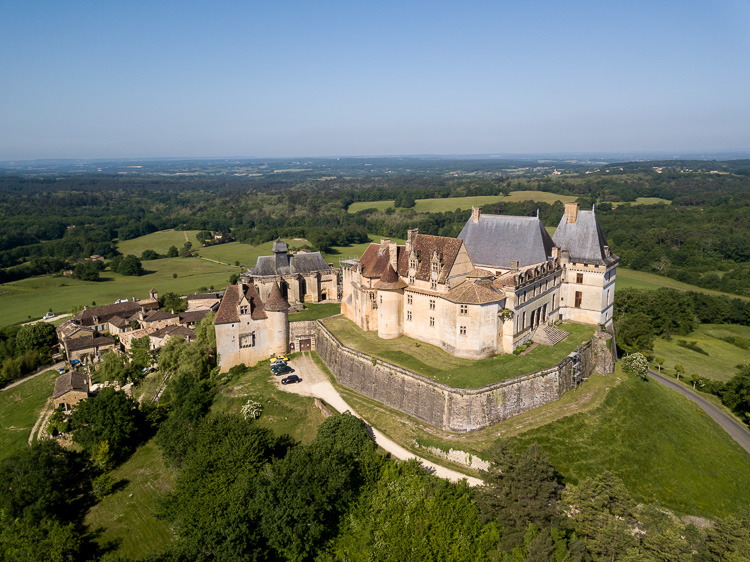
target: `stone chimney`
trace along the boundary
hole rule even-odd
[[[576,224],[577,217],[579,210],[579,203],[565,203],[565,211],[564,215],[567,220],[568,224]]]
[[[389,251],[389,262],[394,271],[398,271],[397,263],[398,251],[398,247],[396,242],[390,241],[388,245]]]
[[[83,308],[84,311],[88,310],[88,305],[84,305]]]
[[[382,238],[380,244],[380,251],[383,252],[389,247],[390,243],[390,239],[386,238]]]
[[[481,215],[481,207],[472,207],[472,219],[473,223],[478,223]]]
[[[515,272],[519,270],[519,261],[517,260],[511,260],[511,271]]]
[[[407,256],[411,254],[416,237],[418,233],[418,229],[409,229],[407,232],[406,250]]]
[[[552,258],[554,259],[558,259],[560,256],[560,249],[556,246],[552,248]]]

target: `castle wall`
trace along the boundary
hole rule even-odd
[[[596,369],[598,353],[603,349],[600,343],[585,342],[578,350],[555,367],[474,389],[458,389],[431,380],[418,374],[372,357],[366,354],[343,346],[319,320],[316,335],[318,353],[339,383],[359,393],[444,430],[456,432],[468,432],[484,428],[559,399],[566,392],[574,388],[580,379],[588,377]]]
[[[239,322],[215,325],[217,349],[221,371],[226,371],[232,367],[242,363],[249,366],[254,365],[260,361],[266,359],[270,356],[270,345],[267,327],[267,320],[255,320],[249,319],[249,315],[242,315]],[[255,341],[253,346],[247,347],[241,347],[241,341],[247,341],[242,338],[249,336],[255,331]]]
[[[564,269],[564,277],[561,294],[561,315],[564,320],[588,324],[611,324],[612,320],[616,268],[607,269],[604,265],[587,264],[570,262]],[[581,292],[581,299],[580,306],[576,306],[576,292]],[[580,274],[582,281],[578,283]]]

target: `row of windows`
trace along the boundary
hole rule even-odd
[[[522,295],[520,301],[522,303],[526,302],[528,298],[532,298],[547,291],[550,288],[561,284],[561,277],[557,277],[550,281],[546,281],[535,286],[530,290],[525,290]]]
[[[459,326],[459,333],[462,337],[467,335],[467,326]],[[429,323],[430,327],[435,327],[435,317],[431,316],[429,318]],[[413,317],[412,315],[412,311],[407,311],[406,317],[407,321],[412,321]]]

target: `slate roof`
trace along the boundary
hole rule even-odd
[[[69,351],[76,351],[91,348],[106,346],[115,344],[114,339],[104,336],[99,336],[95,334],[95,335],[76,338],[66,340],[66,346]]]
[[[471,216],[458,237],[463,240],[472,262],[477,265],[511,269],[511,261],[518,261],[521,267],[543,262],[551,257],[554,243],[538,217],[525,217],[481,214],[476,224]]]
[[[270,256],[262,256],[258,257],[255,267],[250,271],[250,276],[270,276],[296,274],[306,274],[323,271],[327,272],[332,271],[332,267],[327,263],[319,252],[311,252],[309,253],[301,253],[284,256],[288,259],[277,260],[277,256],[281,256],[281,254]]]
[[[82,373],[75,371],[71,371],[60,376],[56,379],[53,394],[53,399],[59,398],[69,391],[75,391],[88,392],[89,388],[88,380],[88,376]]]
[[[221,324],[239,322],[239,304],[242,298],[243,294],[250,304],[250,312],[252,320],[259,320],[267,318],[263,304],[253,284],[245,285],[238,285],[228,286],[221,301],[219,308],[214,319],[214,324]]]
[[[613,258],[617,260],[616,256],[607,256],[604,247],[607,243],[596,219],[595,212],[591,211],[578,211],[575,223],[568,223],[567,217],[563,216],[555,232],[553,239],[556,245],[561,249],[569,252],[571,260],[592,263],[604,264]]]

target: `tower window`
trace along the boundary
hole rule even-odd
[[[576,283],[578,284],[582,284],[583,282],[583,273],[577,273],[576,276]]]
[[[436,309],[435,308],[435,299],[430,299],[429,302],[429,308],[432,310]]]
[[[434,317],[430,317],[429,320],[430,327],[434,327],[435,325],[435,321]]]
[[[468,305],[460,305],[460,314],[463,315],[467,315],[468,313]]]
[[[437,282],[436,280],[432,280],[431,283],[431,289],[433,290],[437,290]]]
[[[412,321],[412,311],[407,311],[407,321]]]
[[[413,296],[410,294],[408,294],[407,297],[407,303],[408,305],[412,305],[413,303]]]
[[[460,335],[462,336],[466,336],[467,332],[466,326],[460,326]]]
[[[576,290],[575,295],[575,299],[574,304],[575,308],[581,308],[582,300],[582,292]]]

